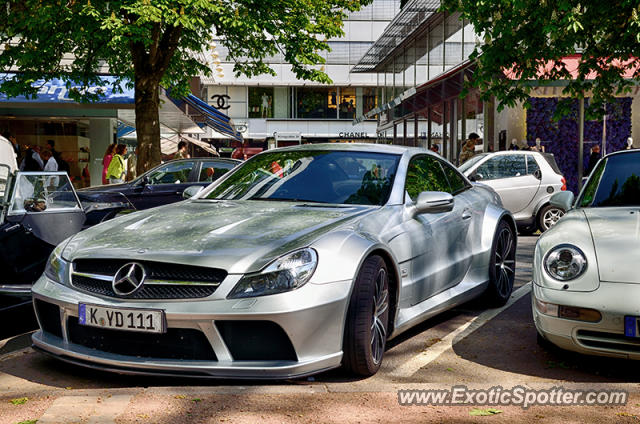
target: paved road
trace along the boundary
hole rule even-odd
[[[522,237],[518,245],[516,295],[503,310],[486,310],[479,301],[471,302],[428,321],[389,343],[382,369],[376,376],[368,379],[347,378],[338,369],[308,379],[269,384],[253,382],[189,380],[185,379],[119,376],[67,365],[46,357],[24,346],[25,336],[16,337],[0,342],[0,424],[39,419],[38,424],[77,422],[87,423],[136,422],[178,423],[223,422],[251,423],[256,422],[388,422],[401,420],[409,422],[440,422],[444,420],[463,422],[499,421],[548,422],[637,422],[640,418],[640,372],[634,362],[587,357],[538,347],[531,317],[529,287],[532,254],[536,237]],[[469,414],[475,406],[399,406],[397,389],[450,389],[454,384],[486,389],[499,385],[506,388],[522,385],[538,389],[559,386],[571,388],[620,388],[633,392],[630,401],[624,406],[575,407],[537,406],[525,410],[516,406],[499,406],[500,413],[492,417],[476,417]],[[24,404],[14,405],[9,400],[24,397],[29,398]]]

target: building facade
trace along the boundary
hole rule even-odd
[[[376,75],[350,73],[351,69],[377,40],[400,9],[400,0],[376,0],[357,12],[350,13],[344,23],[345,37],[327,40],[332,51],[324,52],[326,62],[323,68],[334,83],[330,86],[297,79],[281,55],[271,57],[266,60],[276,72],[277,76],[264,75],[250,78],[233,76],[233,63],[227,61],[227,54],[222,41],[216,43],[217,47],[211,59],[219,65],[219,73],[214,78],[202,78],[203,86],[202,97],[213,107],[230,116],[243,136],[247,144],[265,148],[303,142],[326,142],[345,141],[374,142],[376,138],[376,125],[375,117],[363,121],[354,126],[352,122],[356,117],[364,115],[379,105]],[[211,139],[215,140],[219,147],[228,141],[210,134]]]

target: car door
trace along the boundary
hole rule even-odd
[[[527,174],[527,155],[523,154],[501,154],[493,157],[484,162],[473,172],[476,180],[493,188],[500,196],[503,203],[504,207],[514,214],[524,210],[534,198],[540,185],[540,179],[533,173]]]
[[[137,209],[145,209],[175,202],[182,200],[182,194],[183,190],[193,184],[191,176],[196,162],[192,160],[182,160],[169,162],[160,166],[150,172],[145,176],[148,183],[142,183],[137,188],[136,193],[131,195],[130,199]]]
[[[421,214],[405,221],[402,235],[396,242],[410,244],[411,252],[408,266],[410,275],[409,304],[414,305],[459,283],[464,273],[459,266],[460,258],[465,256],[463,244],[469,220],[466,200],[459,196],[455,196],[454,207],[450,212]],[[405,189],[408,202],[414,202],[420,193],[426,191],[436,191],[451,192],[451,186],[440,161],[429,154],[412,157],[408,167]]]

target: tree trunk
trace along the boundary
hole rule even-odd
[[[145,76],[141,76],[136,73],[135,78],[135,106],[137,141],[138,150],[137,157],[137,174],[140,175],[155,166],[161,163],[160,134],[159,111],[159,80]]]

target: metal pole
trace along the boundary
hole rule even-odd
[[[416,147],[419,145],[419,141],[418,136],[419,126],[418,119],[419,115],[416,113],[414,117],[414,131],[413,146]]]
[[[432,111],[431,107],[428,107],[427,112],[427,148],[431,149],[432,145],[432,138],[431,134],[432,132],[432,128],[431,111]]]
[[[583,169],[584,147],[584,97],[582,96],[579,100],[579,137],[578,144],[579,142],[578,151],[578,188],[580,191],[582,187]]]
[[[602,145],[602,149],[601,156],[602,156],[606,155],[607,149],[606,135],[607,131],[606,124],[607,119],[607,115],[606,112],[603,118],[603,128]]]

